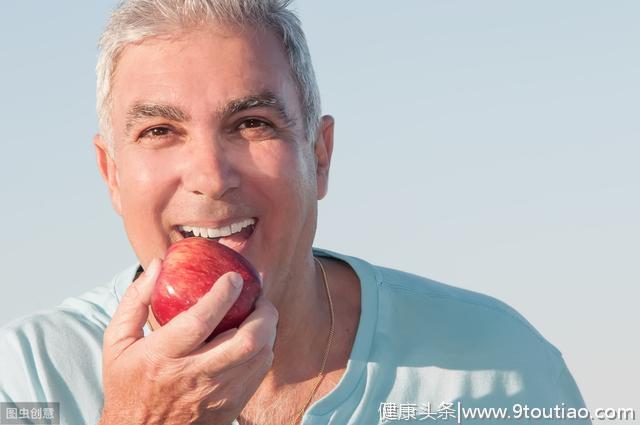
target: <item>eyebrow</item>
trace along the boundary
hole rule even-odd
[[[165,104],[145,103],[135,103],[129,110],[127,113],[126,124],[126,133],[129,134],[132,128],[139,122],[147,118],[159,117],[178,122],[185,122],[190,120],[191,118],[188,114],[177,107]]]
[[[286,122],[288,126],[292,124],[296,121],[289,114],[283,101],[271,91],[265,91],[258,94],[231,100],[218,111],[218,114],[222,117],[226,117],[250,109],[264,107],[274,109],[282,120]]]
[[[260,93],[230,100],[215,112],[221,119],[243,111],[255,108],[268,108],[273,109],[284,122],[289,126],[293,125],[295,121],[289,114],[283,101],[271,91],[265,91]],[[190,115],[178,107],[167,104],[160,104],[144,102],[137,102],[131,107],[127,113],[126,122],[126,133],[129,134],[133,128],[141,121],[147,118],[156,118],[158,117],[177,122],[187,122],[191,119]]]

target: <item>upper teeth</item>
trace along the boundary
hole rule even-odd
[[[182,225],[178,228],[184,232],[193,232],[194,236],[207,237],[212,238],[225,237],[241,231],[242,229],[255,223],[255,219],[249,218],[229,225],[218,228],[187,226]]]

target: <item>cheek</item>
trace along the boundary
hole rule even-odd
[[[295,146],[295,142],[288,142],[282,141],[272,146],[258,147],[251,151],[246,174],[252,175],[253,185],[261,188],[264,195],[270,197],[272,201],[284,202],[289,205],[296,204],[303,204],[307,197],[311,195],[314,190],[315,176],[308,157],[303,149]]]
[[[163,215],[169,202],[175,191],[176,181],[175,161],[170,161],[155,152],[138,152],[123,155],[119,175],[121,191],[122,218],[129,239],[137,256],[143,264],[147,264],[153,257],[162,257],[170,244],[169,240],[163,227]]]
[[[271,149],[266,153],[260,152],[255,154],[256,161],[265,164],[264,172],[271,176],[278,179],[287,180],[297,186],[304,186],[309,184],[314,178],[314,170],[315,168],[313,164],[314,158],[313,154],[308,147],[300,142],[288,141],[281,141],[278,145]]]
[[[152,153],[138,153],[134,155],[123,156],[119,176],[123,218],[127,221],[150,221],[149,213],[160,211],[168,201],[175,186],[176,174],[171,162],[159,155]]]
[[[312,211],[316,197],[315,175],[311,164],[303,149],[295,147],[292,142],[283,142],[266,151],[260,152],[255,151],[251,154],[253,166],[251,173],[251,181],[245,181],[245,188],[263,200],[268,226],[272,231],[266,233],[270,244],[277,246],[288,243],[290,235],[302,232]],[[281,231],[288,228],[287,232]]]

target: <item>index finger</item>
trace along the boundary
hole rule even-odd
[[[155,331],[144,340],[148,350],[171,358],[177,358],[186,356],[202,344],[220,322],[239,296],[243,285],[243,280],[240,274],[233,272],[229,272],[219,278],[210,290],[191,307],[176,316],[165,325]]]

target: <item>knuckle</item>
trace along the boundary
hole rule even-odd
[[[274,353],[273,351],[270,347],[266,346],[268,347],[264,347],[262,355],[263,358],[263,362],[269,369],[273,363],[274,357]]]
[[[139,284],[139,280],[137,280],[131,284],[127,289],[123,298],[125,297],[130,301],[137,301],[141,299],[141,294],[140,290],[138,286]]]
[[[256,355],[252,361],[255,365],[255,375],[259,376],[263,376],[272,368],[274,358],[274,354],[272,350],[267,346],[262,349],[258,355]]]
[[[269,303],[268,305],[267,303],[267,311],[271,316],[272,320],[276,323],[278,322],[279,318],[279,313],[277,309],[273,304]]]
[[[144,372],[148,380],[153,381],[160,381],[165,378],[169,381],[177,382],[182,377],[186,375],[187,364],[184,362],[177,359],[169,358],[154,350],[149,349],[149,347],[145,347],[143,354],[139,361],[140,365],[144,367]]]
[[[238,351],[243,358],[252,357],[256,355],[261,349],[263,345],[256,337],[252,336],[244,336],[239,340],[238,345]]]
[[[204,338],[212,332],[213,328],[212,324],[207,319],[196,313],[192,311],[187,311],[182,319],[182,325],[185,329],[184,330],[192,333],[196,333],[198,337]]]

